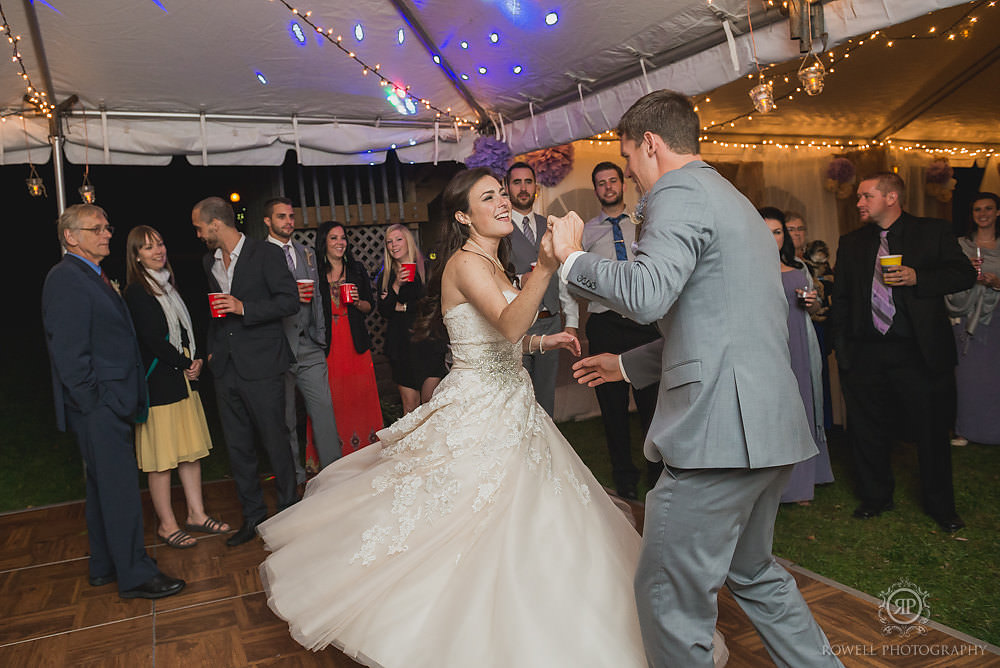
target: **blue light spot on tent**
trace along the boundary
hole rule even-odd
[[[404,103],[406,109],[409,115],[417,114],[417,109],[415,104],[410,96],[405,98]]]
[[[440,56],[436,54],[434,55],[433,55],[432,59],[435,64],[440,64],[441,62]]]
[[[58,14],[62,14],[59,10],[45,0],[37,0],[42,4],[56,12]],[[33,5],[36,0],[30,0]],[[159,5],[159,2],[156,3]]]
[[[478,72],[482,75],[488,74],[487,73],[487,69],[485,66],[481,66],[478,68]]]
[[[469,43],[467,41],[463,40],[460,43],[460,47],[463,49],[468,49],[469,45]]]
[[[495,44],[499,42],[499,34],[496,32],[492,32],[489,36],[490,41]]]
[[[397,40],[399,44],[403,44],[404,43],[405,37],[404,30],[401,28],[399,28],[397,34]]]
[[[409,141],[409,145],[411,145],[411,146],[416,144],[416,140],[411,138]]]
[[[155,4],[160,8],[166,13],[168,13],[166,8],[164,6],[160,1],[161,0],[153,0],[151,1]],[[40,1],[44,2],[44,0]],[[47,4],[49,3],[44,3]]]
[[[559,17],[556,11],[551,11],[545,15],[545,23],[550,26],[554,25],[559,21]]]
[[[518,75],[522,73],[523,69],[521,65],[516,65],[512,68],[513,74]]]
[[[464,80],[469,80],[469,75],[465,73],[463,73],[459,76]]]
[[[360,42],[364,39],[364,31],[362,25],[359,23],[354,26],[354,35],[357,41]]]
[[[289,26],[289,31],[294,41],[300,46],[306,45],[307,39],[305,34],[300,24],[296,21],[292,21]]]
[[[256,77],[261,84],[263,85],[267,85],[268,81],[264,74],[260,71],[256,71],[255,73]]]

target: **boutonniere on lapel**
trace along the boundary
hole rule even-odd
[[[307,265],[310,269],[314,267],[313,254],[309,249],[305,249],[305,254]]]
[[[110,285],[119,296],[121,296],[121,292],[119,282],[117,279],[111,279],[110,281]]]

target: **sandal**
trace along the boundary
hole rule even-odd
[[[212,534],[224,534],[229,532],[232,528],[223,528],[224,526],[229,527],[226,523],[208,516],[202,524],[194,524],[188,523],[184,526],[187,531],[191,531]]]
[[[169,546],[178,549],[187,549],[195,547],[198,541],[185,531],[181,529],[179,529],[167,537],[158,534],[161,540]],[[187,544],[188,539],[189,540],[195,541]]]

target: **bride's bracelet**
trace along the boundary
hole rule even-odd
[[[545,350],[544,349],[544,335],[541,335],[539,342],[539,352],[540,354],[544,354]]]

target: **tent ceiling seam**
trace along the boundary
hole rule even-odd
[[[440,53],[439,47],[431,38],[421,23],[406,4],[404,0],[388,0],[412,29],[417,36],[429,57],[437,56],[440,61],[440,65],[450,82],[467,104],[469,104],[478,115],[481,123],[488,122],[489,115],[468,88],[461,83],[450,64]]]

